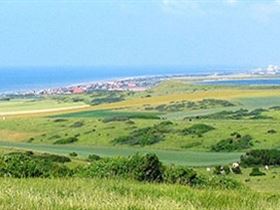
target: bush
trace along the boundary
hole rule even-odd
[[[87,160],[90,161],[94,161],[99,160],[102,158],[100,156],[93,154],[91,154],[89,155]]]
[[[139,146],[142,146],[151,145],[159,142],[163,140],[164,138],[164,134],[169,132],[172,130],[171,125],[173,125],[173,123],[169,121],[165,121],[151,127],[142,128],[131,132],[130,135],[117,138],[113,140],[113,143],[118,144],[141,145]]]
[[[128,121],[130,118],[126,116],[114,116],[112,117],[107,117],[102,120],[103,123],[106,123],[118,121]]]
[[[157,182],[161,182],[163,179],[163,172],[162,165],[158,158],[155,154],[147,154],[143,156],[136,154],[129,159],[129,166],[133,172],[133,178],[139,181]]]
[[[181,166],[176,166],[172,165],[172,166],[165,167],[164,174],[164,182],[174,184],[191,185],[195,185],[199,183],[199,180],[197,174],[194,170]]]
[[[67,119],[59,118],[52,121],[56,123],[60,122],[64,122],[69,121]]]
[[[92,106],[93,105],[97,105],[105,103],[113,103],[123,101],[124,99],[123,97],[109,96],[108,97],[100,98],[96,98],[91,101]]]
[[[201,135],[215,129],[214,127],[204,124],[195,124],[190,127],[183,130],[182,133],[185,135]]]
[[[4,155],[3,157],[7,158],[17,156],[27,156],[34,159],[43,160],[54,162],[61,163],[71,162],[71,159],[65,156],[58,155],[45,153],[41,154],[35,154],[31,151],[27,151],[25,152],[12,152]]]
[[[266,132],[269,134],[273,134],[277,133],[277,131],[273,129],[271,129]]]
[[[252,150],[241,156],[241,163],[242,165],[247,167],[258,166],[272,165],[273,166],[280,166],[280,150],[274,149],[262,149],[258,150]]]
[[[69,156],[73,157],[77,157],[79,155],[75,152],[71,152],[70,154],[69,152]]]
[[[71,162],[71,159],[65,156],[57,155],[53,154],[49,154],[45,153],[44,154],[35,156],[33,157],[37,157],[37,158],[49,161],[61,163]]]
[[[11,154],[3,156],[0,159],[0,174],[1,176],[5,176],[17,178],[21,178],[44,177],[63,177],[70,176],[72,175],[72,171],[67,167],[63,165],[50,161],[52,160],[42,158],[34,157],[31,155],[24,153],[19,153],[15,154]]]
[[[255,167],[254,167],[249,175],[250,176],[262,176],[267,175],[265,173],[260,171],[259,168]]]
[[[78,121],[74,123],[69,127],[75,128],[79,128],[83,126],[85,124],[83,123],[84,122]]]
[[[211,150],[217,152],[228,152],[241,150],[250,148],[253,144],[252,143],[252,138],[250,135],[246,135],[241,137],[238,136],[234,138],[230,138],[223,140],[220,141],[216,144],[211,147]]]
[[[73,143],[78,141],[78,138],[76,137],[69,137],[67,138],[58,140],[53,143],[56,144],[68,144]]]
[[[239,182],[233,179],[225,177],[226,176],[221,176],[217,177],[212,177],[209,179],[207,179],[203,182],[205,183],[204,186],[208,188],[228,189],[240,189],[242,186],[243,185]]]
[[[89,167],[82,168],[76,173],[80,176],[85,177],[91,177],[110,178],[114,177],[129,178],[134,179],[139,181],[158,182],[162,181],[163,173],[161,164],[159,160],[155,154],[149,154],[143,155],[136,154],[127,158],[122,157],[114,158],[103,158],[99,160],[93,162]]]

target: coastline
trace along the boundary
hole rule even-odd
[[[29,88],[17,90],[3,91],[0,90],[0,97],[3,97],[11,95],[20,96],[28,95],[32,94],[37,95],[41,95],[68,94],[75,93],[75,89],[79,89],[81,93],[86,92],[89,90],[107,90],[111,91],[116,90],[122,91],[126,90],[135,91],[143,91],[152,87],[158,83],[165,80],[170,80],[175,79],[182,80],[191,81],[197,84],[211,84],[217,82],[222,82],[244,80],[250,80],[259,79],[263,80],[280,79],[280,75],[276,74],[257,74],[249,72],[245,73],[225,73],[191,74],[168,74],[140,75],[134,76],[114,77],[105,79],[89,80],[91,81],[80,82],[52,85],[45,87]]]

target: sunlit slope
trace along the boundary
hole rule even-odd
[[[276,89],[232,89],[224,88],[226,89],[220,88],[222,89],[205,90],[207,91],[201,90],[193,92],[179,93],[173,93],[166,95],[147,97],[143,97],[130,99],[125,101],[115,103],[98,105],[93,107],[93,109],[114,109],[119,108],[140,107],[146,105],[156,105],[169,103],[175,101],[180,101],[184,100],[191,101],[196,101],[206,99],[219,99],[228,100],[240,98],[248,98],[263,97],[267,97],[280,96],[280,91]]]
[[[60,102],[55,100],[47,99],[41,99],[43,100],[35,99],[34,100],[28,99],[17,99],[19,100],[5,101],[1,101],[0,104],[0,116],[16,115],[23,114],[47,113],[51,112],[64,111],[68,110],[85,108],[89,106],[84,103],[80,102],[70,103],[72,102]]]

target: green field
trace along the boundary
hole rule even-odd
[[[83,108],[88,106],[83,102],[77,102],[59,101],[54,99],[48,98],[31,98],[29,99],[15,99],[8,101],[0,101],[0,116],[8,116],[12,115],[33,113],[48,112],[52,112],[62,110],[67,110]]]
[[[159,119],[159,116],[157,116],[161,113],[156,113],[150,112],[152,113],[142,112],[129,112],[121,111],[121,112],[106,110],[97,110],[95,111],[85,111],[70,113],[59,115],[52,116],[52,117],[57,118],[102,118],[111,117],[109,118],[118,117],[126,117],[130,119]]]
[[[279,90],[274,87],[226,87],[193,85],[185,81],[177,80],[163,82],[157,86],[144,92],[133,93],[129,92],[101,92],[77,95],[70,95],[41,98],[19,98],[8,101],[0,101],[0,147],[4,152],[11,151],[31,151],[63,155],[68,157],[74,153],[78,156],[72,157],[71,166],[84,165],[89,155],[98,155],[102,157],[126,157],[134,154],[155,153],[163,164],[181,166],[193,168],[199,173],[209,178],[213,176],[214,167],[219,165],[230,166],[235,162],[239,161],[242,154],[253,149],[280,149],[279,137],[280,129],[280,97]],[[266,172],[266,176],[252,178],[249,174],[253,168],[242,168],[242,175],[230,174],[221,177],[234,179],[244,186],[238,190],[210,189],[198,189],[185,186],[161,184],[150,184],[127,180],[116,180],[82,179],[77,177],[54,179],[26,179],[18,180],[10,178],[1,178],[0,192],[2,199],[0,203],[0,208],[5,209],[36,209],[94,209],[98,207],[102,209],[112,209],[117,203],[120,209],[278,209],[280,197],[279,184],[279,167],[271,167],[267,172],[263,165],[261,170]],[[16,200],[14,205],[9,204],[12,198]],[[227,148],[220,151],[213,150],[213,148]],[[210,174],[206,171],[208,167],[212,168]],[[25,193],[30,196],[23,201]],[[112,101],[109,97],[114,97],[116,102]],[[232,142],[237,145],[229,147]],[[16,196],[12,197],[13,192]]]
[[[158,155],[161,161],[165,163],[172,164],[191,166],[207,166],[232,163],[239,160],[241,153],[223,153],[203,152],[181,151],[156,150],[152,149],[132,148],[110,147],[101,147],[69,146],[45,145],[41,144],[19,143],[4,142],[0,142],[0,147],[11,148],[15,148],[28,150],[35,151],[53,153],[63,155],[68,155],[72,152],[76,152],[81,158],[85,158],[91,154],[96,154],[105,157],[124,156],[128,156],[138,152],[143,153],[152,152]]]

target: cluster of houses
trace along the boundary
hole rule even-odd
[[[103,81],[95,82],[84,84],[74,85],[66,87],[52,88],[47,88],[39,90],[31,90],[12,94],[15,95],[26,95],[24,96],[33,95],[49,95],[76,94],[89,93],[93,91],[99,90],[116,91],[143,91],[159,83],[160,79],[160,78],[156,77],[152,77],[148,78],[146,77],[142,77],[144,78],[133,78],[129,79],[129,78],[125,79],[108,81]]]
[[[151,79],[153,80],[142,79],[138,78],[140,79],[128,79],[109,81],[100,82],[96,82],[88,84],[83,84],[72,86],[60,88],[55,88],[43,90],[38,93],[42,95],[57,94],[79,94],[91,92],[97,90],[118,91],[143,91],[155,85],[158,81],[159,80]]]

